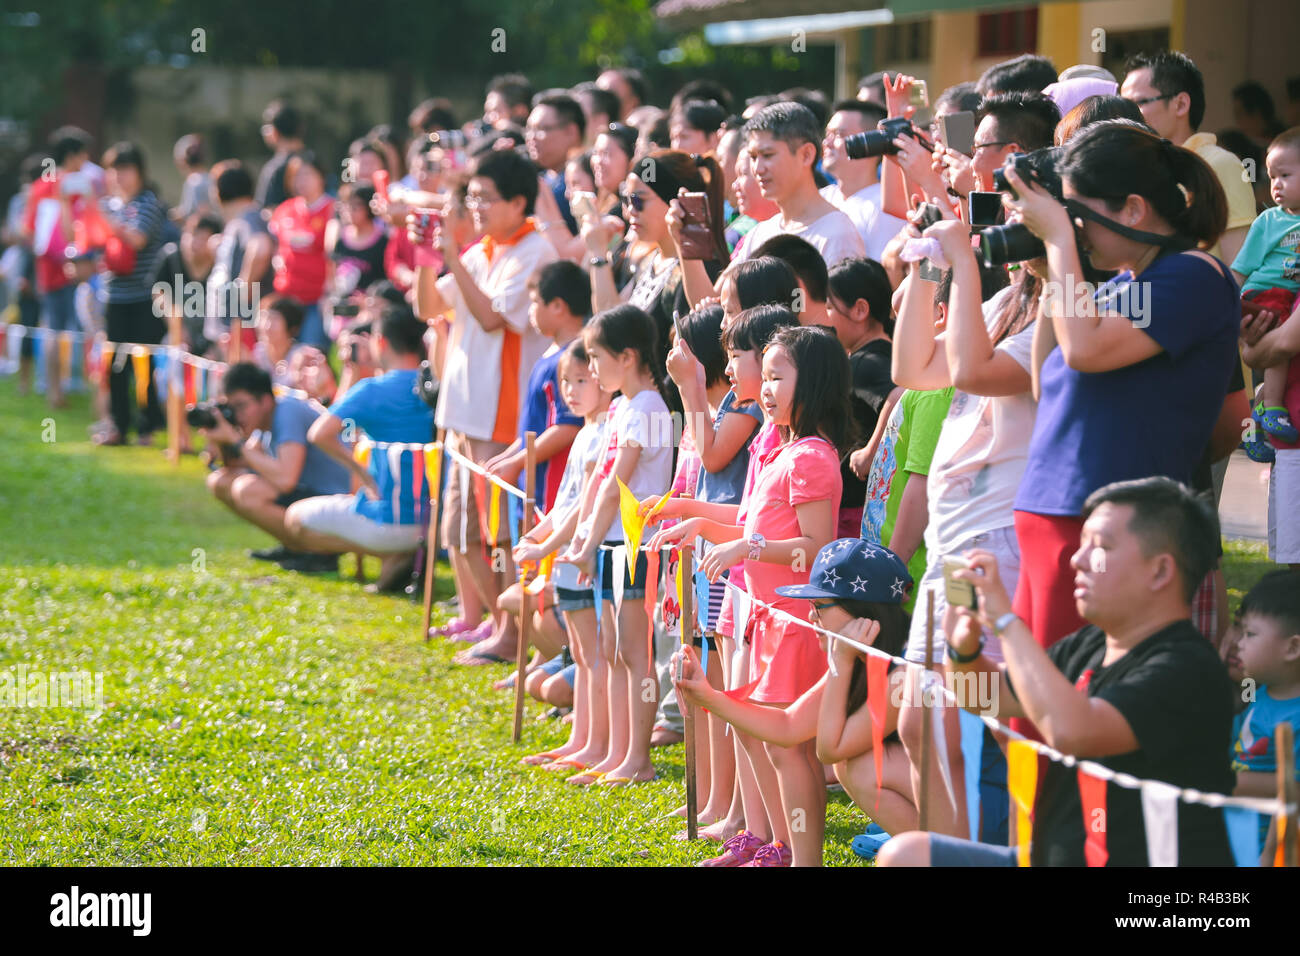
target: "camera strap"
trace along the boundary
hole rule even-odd
[[[1164,235],[1131,228],[1102,215],[1077,200],[1065,199],[1063,204],[1072,217],[1076,216],[1096,223],[1120,235],[1135,241],[1158,246],[1167,251],[1181,251],[1195,247],[1197,242],[1178,235]]]

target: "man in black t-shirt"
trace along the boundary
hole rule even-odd
[[[969,551],[972,568],[954,575],[975,585],[980,614],[951,608],[943,631],[950,636],[946,667],[955,672],[988,671],[1001,680],[998,718],[1030,717],[1048,746],[1138,778],[1206,792],[1229,793],[1234,783],[1229,764],[1232,718],[1232,686],[1219,656],[1189,621],[1191,597],[1217,556],[1218,527],[1212,510],[1186,487],[1165,477],[1105,485],[1086,500],[1080,548],[1073,557],[1076,608],[1090,624],[1044,651],[1023,621],[1014,615],[992,554]],[[1042,761],[1032,820],[1031,865],[1085,865],[1085,822],[1076,769],[1055,761]],[[1014,865],[1014,850],[914,832],[891,839],[880,854],[879,865]],[[1113,784],[1107,786],[1104,831],[1107,865],[1149,866],[1141,792]],[[1232,865],[1222,811],[1180,802],[1177,807],[1178,865]],[[981,624],[999,637],[1006,664],[994,665],[982,653]]]

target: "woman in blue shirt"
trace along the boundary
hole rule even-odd
[[[1015,523],[1022,561],[1014,608],[1045,647],[1083,625],[1074,603],[1074,573],[1068,564],[1079,543],[1081,505],[1089,493],[1110,482],[1161,475],[1189,484],[1222,407],[1234,361],[1240,313],[1236,283],[1220,260],[1194,248],[1211,246],[1225,229],[1227,203],[1213,170],[1197,156],[1129,120],[1106,120],[1080,130],[1067,146],[1059,164],[1064,204],[1008,168],[1007,181],[1016,192],[1003,200],[1046,245],[1050,277],[1033,350],[1041,395],[1025,473],[1015,505]],[[1082,251],[1095,269],[1119,270],[1118,276],[1094,290],[1083,283]]]

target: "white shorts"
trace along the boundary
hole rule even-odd
[[[913,610],[905,658],[910,661],[923,662],[925,658],[925,643],[927,622],[926,590],[934,591],[934,614],[935,628],[933,648],[931,655],[932,665],[937,669],[942,666],[946,652],[943,624],[947,606],[942,568],[943,555],[928,554],[927,569],[916,591],[917,598]],[[960,555],[967,550],[978,549],[988,551],[996,557],[1001,580],[1008,589],[1008,595],[1013,598],[1020,567],[1020,551],[1013,525],[976,535],[961,542],[949,554]],[[986,631],[984,654],[991,661],[1002,662],[999,638]]]
[[[377,522],[355,511],[356,499],[353,494],[315,496],[295,503],[289,509],[305,529],[343,539],[359,550],[375,554],[405,553],[416,550],[423,535],[423,526],[418,524],[392,524]]]
[[[1268,509],[1268,539],[1270,560],[1280,564],[1300,564],[1300,449],[1276,449],[1276,462],[1272,465],[1269,486]]]

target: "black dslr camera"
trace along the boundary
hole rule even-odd
[[[191,428],[206,429],[216,428],[218,414],[234,427],[238,428],[235,412],[233,408],[226,403],[218,402],[208,402],[198,404],[189,408],[186,413],[186,421]]]
[[[846,153],[850,159],[857,160],[895,154],[899,151],[892,141],[901,135],[909,135],[928,148],[934,148],[907,118],[895,117],[880,121],[877,130],[867,131],[847,137],[844,142]]]
[[[1035,259],[1046,255],[1045,245],[1022,222],[988,227],[980,235],[981,251],[986,265],[995,266]],[[1007,181],[1005,173],[1007,167],[1013,167],[1022,180],[1040,185],[1059,202],[1063,202],[1062,185],[1057,168],[1062,152],[1060,147],[1048,147],[1028,153],[1013,153],[1001,169],[993,171],[994,189],[1020,198]]]

